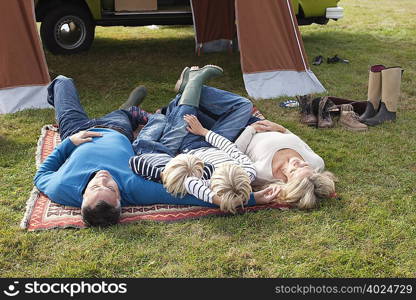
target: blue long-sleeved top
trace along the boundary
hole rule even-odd
[[[123,134],[111,129],[99,128],[89,130],[102,133],[103,137],[93,138],[93,142],[87,142],[75,147],[68,137],[47,157],[36,173],[34,180],[36,187],[54,202],[64,205],[80,207],[82,203],[82,193],[86,186],[91,175],[98,170],[107,170],[118,184],[122,200],[121,206],[160,204],[176,204],[185,205],[216,206],[198,199],[190,195],[181,198],[175,197],[166,192],[161,184],[147,180],[134,174],[129,167],[128,160],[134,153],[130,142]],[[248,205],[256,205],[252,194]]]

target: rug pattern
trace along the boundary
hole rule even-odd
[[[27,202],[26,212],[21,224],[21,228],[31,231],[59,228],[82,228],[86,227],[82,220],[79,208],[66,206],[51,202],[49,198],[34,187],[30,197]],[[227,215],[227,213],[222,212],[217,208],[183,205],[175,205],[155,204],[157,205],[123,207],[121,219],[120,223],[130,223],[144,220],[164,222],[171,222],[217,215]],[[41,129],[41,134],[39,138],[36,156],[36,164],[38,168],[46,157],[52,152],[56,145],[61,143],[58,132],[57,127],[53,125],[46,125]],[[242,213],[272,208],[277,209],[289,209],[284,204],[273,204],[250,207],[239,209],[238,213]]]

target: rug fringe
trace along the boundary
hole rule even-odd
[[[34,207],[35,201],[39,195],[40,191],[34,186],[31,193],[29,198],[26,203],[26,211],[22,220],[20,224],[20,228],[23,229],[27,229],[30,218]],[[35,161],[37,170],[40,166],[42,162],[41,161],[42,149],[47,131],[48,130],[58,130],[52,125],[46,125],[42,127],[40,136],[38,140],[36,152],[35,157]]]
[[[26,203],[26,211],[24,216],[20,224],[20,228],[23,229],[27,229],[29,224],[30,218],[31,217],[35,202],[35,201],[38,197],[40,192],[39,191],[36,187],[33,187],[32,191],[29,198]]]

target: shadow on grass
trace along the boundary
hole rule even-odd
[[[52,68],[59,68],[58,72],[78,76],[83,76],[83,81],[99,79],[108,74],[112,76],[112,82],[120,82],[137,77],[143,80],[148,79],[155,82],[164,83],[175,78],[170,78],[171,72],[164,72],[173,69],[179,73],[185,65],[202,65],[210,63],[218,64],[226,67],[224,79],[229,75],[241,77],[240,56],[238,52],[232,54],[224,53],[211,53],[198,56],[194,53],[195,43],[193,37],[174,37],[172,32],[172,36],[163,36],[157,35],[153,38],[144,37],[117,39],[97,36],[89,52],[70,56],[58,57],[48,55]],[[346,82],[353,82],[353,86],[359,91],[366,87],[369,66],[376,64],[384,64],[388,66],[400,65],[412,71],[406,72],[410,79],[415,75],[416,64],[413,60],[413,53],[408,47],[400,46],[407,41],[398,40],[393,36],[382,36],[363,32],[357,33],[342,31],[322,31],[318,27],[316,31],[308,31],[303,34],[304,43],[311,64],[314,56],[323,55],[325,59],[337,55],[350,60],[350,64],[327,64],[326,60],[321,66],[310,66],[323,84],[330,89],[334,86],[340,87],[341,93],[348,92],[347,88],[343,91],[343,86],[349,86]],[[416,92],[404,87],[407,93],[413,96]],[[229,88],[235,85],[228,81]],[[53,66],[55,60],[58,67]],[[393,51],[391,45],[395,45]]]

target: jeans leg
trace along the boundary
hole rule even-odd
[[[47,89],[48,91],[48,96],[47,100],[55,109],[55,117],[58,123],[60,135],[62,140],[71,135],[79,131],[87,129],[93,126],[93,121],[90,120],[81,105],[78,92],[72,79],[64,76],[60,75],[51,82]]]
[[[184,120],[183,117],[187,114],[197,115],[197,108],[192,106],[186,105],[177,106],[170,110],[167,116],[167,125],[164,130],[160,142],[174,153],[176,154],[178,152],[184,138],[188,135],[194,135],[189,133],[187,129],[187,124]]]
[[[132,115],[129,111],[121,109],[122,110],[116,110],[96,120],[96,125],[102,126],[115,129],[122,133],[131,141],[133,140],[133,130],[137,128],[137,121],[134,120]]]
[[[206,127],[207,124],[202,124],[207,128],[218,134],[223,136],[231,141],[234,141],[246,125],[251,116],[253,106],[250,100],[235,94],[229,92],[206,86],[203,86],[201,93],[200,106],[200,110],[205,110],[218,117],[213,124],[211,122],[210,127]],[[181,151],[185,151],[206,146],[206,142],[188,135],[184,140],[181,147]],[[209,120],[208,116],[204,116],[205,119]]]
[[[167,123],[167,117],[162,114],[154,114],[150,116],[148,121],[146,125],[140,132],[136,139],[132,145],[134,150],[136,154],[155,153],[166,153],[172,156],[175,154],[171,152],[170,149],[165,146],[159,141],[163,133],[165,127]]]

